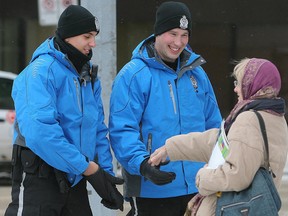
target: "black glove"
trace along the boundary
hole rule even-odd
[[[123,205],[124,201],[123,197],[119,191],[117,189],[115,184],[120,185],[124,183],[124,180],[120,178],[115,177],[106,172],[102,169],[99,166],[99,170],[95,173],[89,176],[85,176],[86,180],[90,183],[95,190],[102,199],[101,203],[106,207],[112,209],[119,209],[123,212]]]
[[[160,167],[151,166],[148,162],[149,158],[146,158],[141,164],[140,168],[140,172],[143,176],[151,181],[155,184],[158,185],[162,185],[170,183],[176,178],[176,174],[173,172],[168,172],[162,171],[158,168]]]

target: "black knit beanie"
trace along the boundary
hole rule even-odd
[[[156,20],[154,26],[154,32],[155,36],[159,35],[165,32],[175,28],[187,29],[189,31],[189,35],[191,34],[192,26],[191,19],[191,15],[189,10],[187,6],[183,3],[179,2],[169,1],[170,2],[165,2],[160,5],[156,12]]]
[[[57,32],[59,36],[63,39],[83,34],[93,31],[96,31],[98,35],[100,30],[98,25],[98,21],[96,17],[91,14],[87,9],[79,5],[70,5],[64,10],[60,16],[58,23]]]

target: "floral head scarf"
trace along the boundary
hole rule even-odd
[[[244,75],[242,81],[242,90],[243,100],[246,100],[260,98],[274,98],[278,95],[281,88],[281,80],[279,72],[275,65],[270,62],[270,61],[263,59],[252,58],[247,64],[245,68]]]
[[[226,120],[226,123],[230,123],[246,105],[250,103],[256,99],[273,99],[277,97],[280,91],[281,87],[281,78],[278,70],[274,64],[269,61],[264,59],[253,58],[248,61],[244,70],[244,74],[241,83],[241,87],[243,98],[243,100],[238,102],[232,110]]]

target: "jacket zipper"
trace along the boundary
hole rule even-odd
[[[148,135],[147,146],[147,150],[149,154],[150,156],[152,152],[152,135],[150,132]]]
[[[170,81],[168,81],[169,90],[171,99],[173,104],[174,112],[176,114],[177,114],[176,105],[174,94],[172,85]]]
[[[77,100],[79,109],[82,113],[81,100],[81,96],[80,92],[79,83],[74,77],[74,83],[76,88]]]
[[[224,210],[228,208],[233,207],[238,205],[242,205],[243,204],[248,203],[263,196],[261,193],[260,195],[258,195],[254,197],[247,202],[241,202],[235,203],[228,205],[224,205],[226,206],[221,207],[221,216],[224,214]]]

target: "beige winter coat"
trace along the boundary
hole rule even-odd
[[[203,201],[198,211],[197,216],[211,216],[215,215],[216,197],[215,193],[219,191],[240,191],[248,187],[252,181],[255,174],[259,167],[264,164],[264,144],[262,134],[256,114],[251,111],[247,111],[240,114],[232,125],[228,134],[229,149],[229,153],[224,164],[216,169],[211,169],[203,168],[198,171],[196,178],[196,184],[201,195],[207,196]],[[184,135],[178,135],[167,140],[165,144],[170,160],[191,160],[208,162],[218,135],[218,129],[211,129],[203,133],[195,132]],[[260,111],[265,123],[267,132],[271,167],[276,176],[274,180],[276,187],[279,189],[287,156],[288,146],[288,135],[287,124],[284,117],[276,116],[266,112]]]

